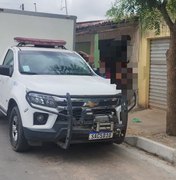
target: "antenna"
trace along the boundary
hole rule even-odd
[[[65,0],[65,5],[66,15],[68,15],[68,9],[67,4],[67,0]]]
[[[21,10],[24,11],[24,4],[21,4],[20,7]]]
[[[62,1],[61,2],[61,10],[65,9],[66,13],[67,16],[68,14],[68,9],[67,4],[67,0],[64,0],[65,2],[64,3],[64,7],[63,4],[63,0],[60,0]]]
[[[35,12],[37,12],[37,4],[36,3],[32,3],[34,4]]]

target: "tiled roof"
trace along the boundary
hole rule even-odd
[[[86,32],[94,31],[95,29],[95,31],[99,29],[103,30],[104,29],[113,29],[118,27],[119,26],[128,25],[126,24],[131,24],[132,22],[128,20],[124,20],[126,19],[122,20],[122,21],[117,23],[111,20],[104,20],[94,21],[78,22],[76,26],[76,29],[77,33]],[[135,21],[136,23],[137,21],[137,17]]]
[[[106,25],[117,24],[112,21],[108,20],[100,20],[98,21],[90,21],[82,22],[78,22],[76,28],[77,26],[77,29],[85,28],[98,26],[102,26]]]

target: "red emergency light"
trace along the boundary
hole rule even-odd
[[[28,44],[36,46],[52,46],[56,47],[54,46],[60,47],[64,47],[65,44],[66,46],[66,41],[62,40],[58,40],[42,39],[28,38],[20,37],[16,37],[13,39],[19,43],[19,45],[23,46],[21,45],[26,45]]]

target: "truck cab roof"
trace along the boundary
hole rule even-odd
[[[15,50],[16,51],[46,51],[59,52],[74,53],[74,51],[66,50],[67,49],[56,48],[52,48],[40,47],[28,46],[22,47],[12,46],[11,48]]]

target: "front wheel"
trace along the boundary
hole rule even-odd
[[[0,118],[4,117],[4,115],[0,110]]]
[[[14,151],[19,152],[23,152],[27,150],[28,150],[29,146],[26,139],[25,140],[23,129],[21,118],[19,110],[17,106],[15,106],[11,109],[9,117],[9,130],[10,142],[12,147]]]

